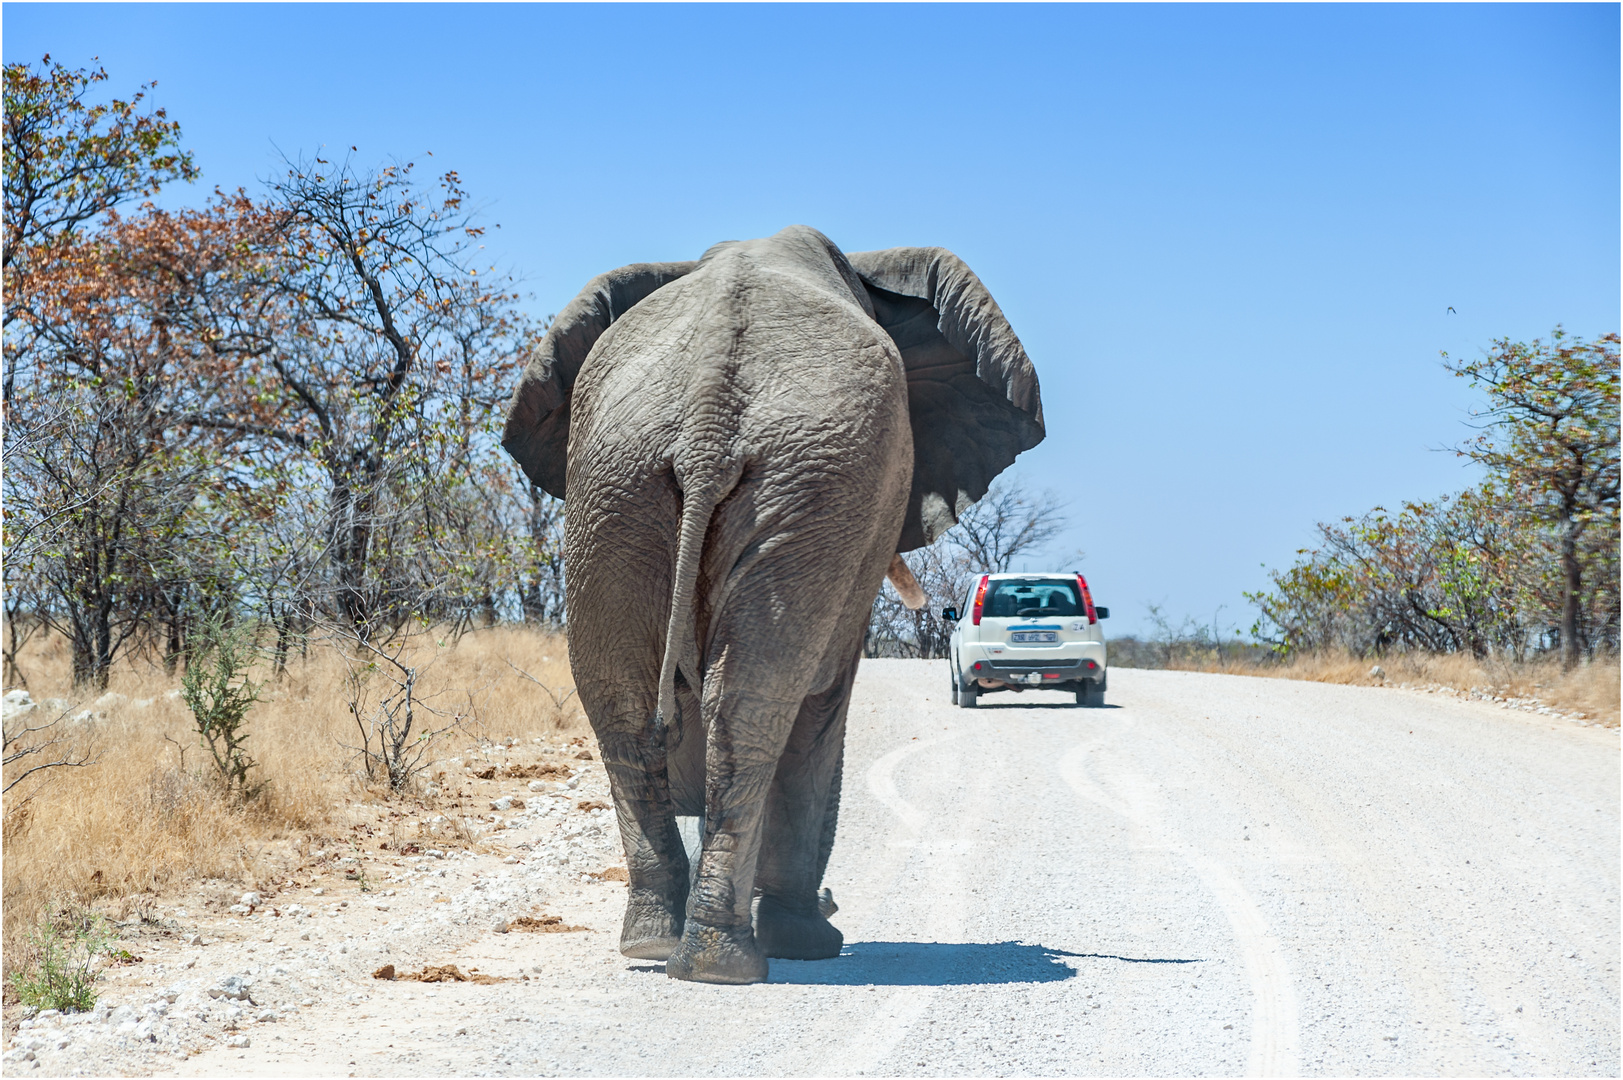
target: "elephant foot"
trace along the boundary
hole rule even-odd
[[[756,911],[756,942],[767,957],[800,960],[817,960],[837,957],[843,945],[843,934],[829,923],[820,910],[802,913],[789,908],[770,895],[762,895]],[[833,908],[831,895],[827,906]],[[823,907],[820,896],[818,907]]]
[[[716,927],[689,919],[680,946],[666,961],[666,972],[669,977],[683,980],[724,984],[745,984],[765,981],[768,973],[767,957],[757,945],[750,925]]]
[[[622,930],[620,949],[623,955],[635,959],[666,961],[681,944],[680,922],[667,906],[654,900],[638,902],[634,897],[628,904]]]

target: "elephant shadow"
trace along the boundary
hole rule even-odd
[[[1012,941],[989,943],[956,943],[871,941],[846,943],[838,959],[820,961],[771,960],[768,983],[798,985],[942,986],[1041,983],[1062,981],[1076,977],[1079,969],[1065,959],[1110,961],[1118,963],[1179,965],[1201,963],[1201,959],[1141,958],[1099,953],[1082,953]],[[664,965],[632,967],[637,972],[660,973]]]
[[[1078,968],[1066,960],[1103,960],[1129,963],[1184,964],[1200,961],[1179,959],[1143,959],[1091,953],[1079,953],[1021,942],[969,943],[864,941],[848,943],[835,961],[804,961],[772,960],[769,983],[823,985],[937,986],[1039,983],[1063,981],[1077,976]]]

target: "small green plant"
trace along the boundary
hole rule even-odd
[[[372,890],[373,883],[368,880],[363,867],[358,865],[345,871],[345,879],[359,883],[360,892],[368,892]]]
[[[258,766],[244,749],[249,736],[245,728],[246,715],[258,698],[259,687],[246,675],[256,655],[247,629],[229,625],[220,617],[211,615],[204,620],[190,649],[182,682],[183,695],[205,748],[210,751],[220,777],[227,787],[245,799],[258,794],[263,784],[249,784],[248,771]]]
[[[105,920],[86,911],[64,911],[55,919],[46,919],[25,938],[24,957],[10,977],[12,988],[21,1004],[68,1012],[82,1012],[94,1008],[97,999],[93,962],[98,953],[104,951],[111,936]]]

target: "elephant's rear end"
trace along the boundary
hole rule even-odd
[[[621,949],[634,957],[665,958],[673,976],[727,983],[765,978],[765,954],[812,958],[838,954],[840,938],[816,905],[837,811],[846,706],[868,612],[887,567],[908,537],[930,539],[1017,451],[1041,437],[1040,408],[1024,354],[977,279],[947,254],[910,248],[856,265],[813,230],[790,229],[769,240],[717,246],[699,263],[630,267],[597,280],[560,316],[516,398],[505,442],[532,475],[560,496],[568,486],[567,553],[571,657],[579,690],[610,772],[632,880]],[[967,459],[945,454],[930,409],[945,399],[972,417],[1001,409],[1009,418]],[[692,879],[673,814],[703,809],[703,851]],[[567,432],[567,470],[546,449]],[[757,927],[751,928],[751,891],[761,892]]]

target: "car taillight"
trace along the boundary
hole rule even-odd
[[[1082,574],[1078,571],[1077,576],[1089,625],[1096,624],[1098,620],[1089,588]]]
[[[975,594],[972,611],[972,624],[977,626],[981,623],[984,601],[988,586],[989,575],[982,575]]]

